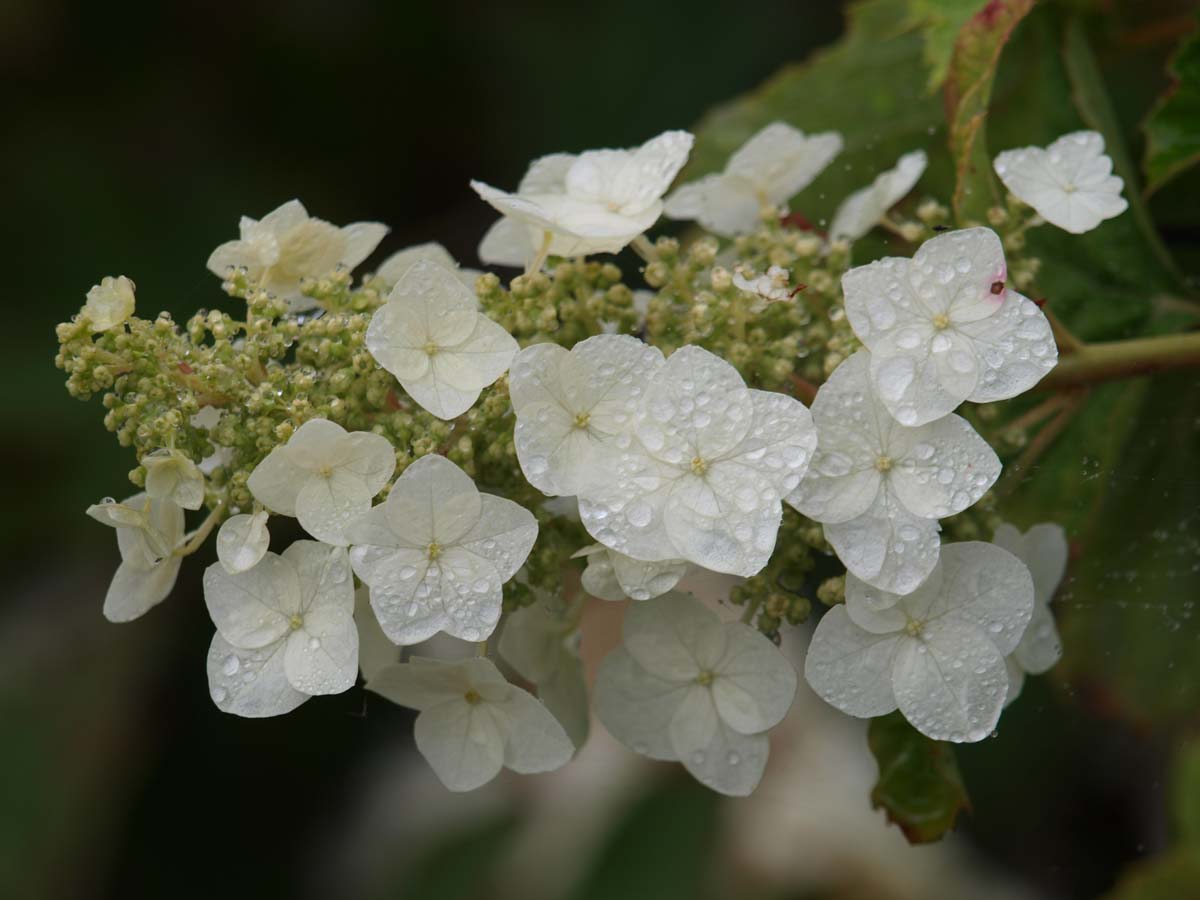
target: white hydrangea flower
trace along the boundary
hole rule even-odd
[[[736,266],[732,278],[733,285],[740,290],[757,295],[761,300],[750,307],[751,312],[759,313],[771,303],[790,301],[793,295],[790,285],[791,274],[786,268],[772,265],[766,273],[753,278],[747,277],[747,270],[742,266]]]
[[[345,532],[347,526],[370,509],[372,499],[387,483],[395,469],[395,450],[386,438],[369,432],[349,432],[327,419],[312,419],[300,426],[286,444],[275,448],[251,473],[247,485],[254,497],[275,513],[296,517],[309,534],[327,543],[344,546],[348,544]]]
[[[297,199],[282,205],[259,220],[243,216],[239,222],[240,238],[220,245],[212,253],[207,264],[208,270],[225,279],[231,269],[245,268],[248,277],[279,297],[287,300],[293,313],[317,307],[317,302],[302,294],[300,289],[302,278],[326,276],[340,265],[353,270],[374,251],[389,229],[380,223],[360,222],[340,228],[320,219],[310,217],[305,208]]]
[[[855,192],[845,199],[835,213],[829,232],[830,239],[845,239],[853,241],[863,236],[884,219],[891,207],[911,191],[926,168],[927,158],[924,151],[919,150],[903,155],[894,167],[879,174],[870,185]]]
[[[851,574],[881,589],[901,594],[914,590],[932,571],[939,555],[938,519],[961,512],[979,500],[998,478],[1002,465],[992,448],[961,418],[953,414],[919,427],[907,427],[891,418],[872,387],[870,353],[861,350],[839,365],[818,391],[811,410],[818,434],[818,449],[804,479],[786,500],[803,514],[823,524],[826,537]]]
[[[948,414],[964,401],[989,402],[1014,397],[1035,385],[1057,363],[1057,349],[1048,321],[1035,304],[1005,287],[1006,265],[1000,239],[988,228],[972,228],[939,235],[923,244],[912,259],[886,258],[850,270],[842,278],[846,313],[856,335],[871,352],[871,370],[878,392],[890,413],[905,425],[920,425]]]
[[[604,470],[579,496],[581,520],[594,538],[612,550],[646,561],[684,559],[712,571],[747,576],[757,573],[771,556],[782,514],[781,500],[794,489],[807,468],[817,440],[810,413],[799,401],[779,393],[748,389],[738,372],[728,363],[701,347],[683,346],[649,378],[633,435],[605,453]]]
[[[477,253],[480,261],[486,265],[524,268],[536,257],[539,245],[535,245],[531,236],[531,230],[525,223],[503,216],[491,225],[478,246]],[[518,189],[518,194],[522,193],[523,184]]]
[[[587,565],[582,575],[582,585],[589,594],[603,600],[618,601],[628,598],[638,601],[651,599],[672,590],[688,572],[690,566],[685,560],[641,561],[612,550],[600,543],[584,548],[574,554],[573,558],[586,557]]]
[[[185,509],[198,510],[203,504],[205,493],[205,478],[197,465],[182,451],[164,448],[145,455],[140,462],[146,471],[145,482],[146,493],[154,499],[171,500]]]
[[[418,261],[427,260],[437,264],[451,271],[474,295],[474,285],[480,273],[477,269],[461,268],[447,249],[438,242],[429,242],[405,248],[389,256],[379,267],[374,275],[393,287]]]
[[[1096,131],[1078,131],[1060,137],[1046,148],[1028,147],[1004,151],[994,159],[994,169],[1008,190],[1016,197],[1030,206],[1047,221],[1071,233],[1080,234],[1092,230],[1103,221],[1119,215],[1127,209],[1128,203],[1121,195],[1124,184],[1120,177],[1112,175],[1113,162],[1104,152],[1104,138]]]
[[[1007,659],[1010,684],[1006,705],[1016,699],[1022,688],[1026,674],[1042,674],[1054,666],[1062,656],[1062,645],[1050,604],[1066,570],[1069,548],[1063,528],[1055,523],[1042,523],[1033,526],[1023,534],[1011,524],[1002,523],[995,530],[992,542],[1013,554],[1027,566],[1032,576],[1034,589],[1034,610],[1029,624],[1017,646]]]
[[[121,325],[133,315],[135,308],[135,285],[129,278],[122,276],[114,278],[110,276],[102,279],[100,284],[93,286],[88,292],[83,312],[90,323],[94,332],[108,331]]]
[[[507,499],[480,493],[471,479],[452,461],[432,453],[413,462],[398,478],[385,500],[351,525],[347,532],[352,544],[351,558],[356,574],[369,585],[371,604],[382,627],[393,643],[408,645],[424,641],[440,631],[467,641],[482,641],[492,633],[501,615],[502,585],[511,579],[527,558],[537,537],[537,522],[531,513]]]
[[[833,607],[820,621],[808,649],[805,677],[819,696],[845,713],[862,718],[882,716],[898,708],[913,726],[932,739],[972,743],[990,735],[999,718],[1009,684],[1004,657],[1016,647],[1033,611],[1033,580],[1023,563],[1007,551],[986,542],[967,542],[943,546],[940,563],[920,587],[906,596],[882,595],[851,575],[847,576],[845,604]]]
[[[633,605],[625,616],[622,645],[603,660],[594,688],[594,706],[598,719],[613,736],[636,752],[660,760],[680,761],[700,782],[726,795],[747,796],[758,785],[769,751],[767,731],[782,720],[792,703],[798,678],[785,656],[761,633],[739,622],[722,623],[718,616],[692,597],[672,592],[654,600]]]
[[[589,711],[586,682],[580,651],[583,601],[580,596],[569,602],[560,596],[540,596],[534,603],[517,609],[506,618],[498,646],[500,656],[523,678],[536,685],[538,697],[564,728],[576,748],[582,747],[589,732]]]
[[[477,298],[452,271],[427,258],[414,262],[389,294],[388,301],[374,312],[366,334],[366,346],[377,362],[397,378],[403,388],[421,407],[441,419],[452,419],[472,407],[483,388],[495,382],[508,368],[519,347],[514,338],[499,325],[478,311]]]
[[[253,568],[265,555],[268,549],[270,537],[267,526],[268,514],[265,509],[252,514],[240,514],[232,516],[222,523],[217,535],[216,545],[218,560],[228,573],[237,574]]]
[[[371,681],[368,688],[393,702],[419,711],[414,728],[416,745],[443,784],[452,791],[469,791],[488,783],[505,767],[522,775],[552,771],[568,763],[575,750],[563,728],[545,706],[527,692],[508,683],[490,660],[481,658],[446,661],[417,657],[387,669]]]
[[[104,601],[103,614],[110,621],[119,623],[134,620],[165,599],[174,586],[182,560],[172,552],[184,539],[184,514],[182,508],[170,500],[155,500],[142,492],[118,503],[109,498],[87,509],[87,514],[100,522],[115,528],[122,561],[113,578]]]
[[[787,124],[778,121],[765,126],[731,155],[723,172],[706,176],[677,188],[666,200],[665,211],[670,218],[697,221],[708,230],[724,236],[732,236],[752,231],[758,226],[761,209],[780,206],[809,185],[842,149],[843,141],[840,133],[826,132],[809,136]]]
[[[668,131],[637,148],[626,150],[594,150],[575,155],[561,153],[543,157],[532,164],[517,193],[511,194],[477,181],[470,182],[476,192],[503,215],[527,226],[532,244],[540,248],[545,244],[551,255],[570,256],[619,251],[658,221],[663,209],[662,197],[685,162],[695,138],[684,131]]]
[[[204,573],[205,604],[217,629],[208,654],[207,667],[211,698],[222,711],[248,717],[274,716],[291,711],[311,696],[340,693],[352,687],[357,677],[358,635],[353,619],[354,591],[345,548],[312,541],[296,541],[281,555],[267,553],[259,564],[244,572],[229,574],[221,564],[212,564]]]
[[[638,403],[649,378],[665,364],[662,352],[632,336],[598,335],[577,343],[570,351],[556,344],[542,343],[527,347],[514,358],[508,380],[511,400],[517,418],[514,435],[517,457],[526,478],[533,486],[550,495],[576,495],[598,476],[598,461],[623,435],[626,439],[634,424]]]

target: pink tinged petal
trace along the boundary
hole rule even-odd
[[[674,681],[689,682],[704,672],[714,670],[725,652],[727,639],[725,630],[716,614],[688,595],[671,593],[655,599],[633,605],[626,613],[622,632],[624,646],[642,668],[654,676]]]
[[[993,544],[982,542],[962,542],[943,546],[941,554],[942,584],[935,600],[919,619],[947,618],[965,622],[979,629],[998,649],[1003,656],[1015,649],[1030,620],[1034,607],[1032,579],[1026,566],[1012,554]]]
[[[210,695],[215,705],[223,712],[250,718],[260,718],[286,714],[308,700],[310,695],[296,690],[288,680],[284,665],[286,641],[281,639],[256,650],[248,650],[237,648],[215,633],[207,656],[207,670]]]
[[[892,671],[900,636],[896,634],[872,634],[852,622],[844,606],[835,606],[823,616],[812,638],[805,661],[805,677],[812,689],[826,702],[845,713],[861,719],[884,715],[897,708],[892,687]]]
[[[1008,691],[1009,681],[1003,656],[978,628],[962,621],[942,619],[927,624],[920,638],[904,637],[897,652],[892,680],[897,705],[912,725],[928,737],[957,743],[978,741],[988,736],[996,726]]]
[[[956,325],[977,321],[995,315],[1005,299],[993,291],[993,285],[1007,281],[1007,270],[1000,238],[991,229],[976,227],[948,232],[926,241],[914,255],[908,274],[911,291],[930,316],[944,314]]]
[[[978,501],[995,482],[1001,472],[1001,464],[995,453],[966,420],[953,414],[912,431],[909,451],[901,458],[894,461],[888,477],[892,489],[903,505],[913,514],[925,518],[944,518],[961,512]]]
[[[290,562],[269,552],[259,564],[247,572],[231,575],[218,563],[208,567],[204,574],[205,601],[211,618],[222,636],[235,646],[250,649],[262,647],[281,638],[290,630],[292,617],[300,612],[300,588],[296,569]]]
[[[505,739],[503,762],[504,766],[520,774],[535,774],[556,770],[569,762],[576,748],[561,725],[542,702],[520,688],[513,687],[505,699],[488,705]]]
[[[350,610],[329,603],[312,606],[304,615],[303,627],[291,633],[286,642],[285,669],[289,682],[298,690],[309,695],[341,693],[354,685],[358,671],[358,634]]]
[[[274,448],[252,471],[247,482],[247,486],[255,498],[270,510],[281,515],[294,516],[297,497],[311,473],[293,462],[285,446]]]
[[[933,570],[937,562],[940,544],[938,523],[934,520],[918,517],[910,514],[889,490],[883,490],[868,513],[843,523],[825,524],[825,536],[849,571],[872,586],[891,593],[904,594],[914,590]]]
[[[1058,359],[1057,346],[1048,321],[1036,304],[1014,291],[1008,290],[1003,305],[997,314],[981,321],[960,326],[958,331],[972,339],[981,364],[979,381],[968,399],[973,402],[985,403],[1014,397],[1030,389],[1055,367]]]
[[[500,772],[504,759],[504,738],[487,703],[470,703],[460,699],[428,708],[418,715],[414,728],[415,744],[443,784],[451,791],[460,792],[473,790],[492,780]]]
[[[678,760],[671,743],[669,730],[671,721],[689,689],[689,685],[661,679],[645,671],[625,648],[618,647],[606,656],[599,667],[593,694],[593,709],[598,719],[612,736],[635,752],[659,760]]]
[[[775,645],[758,631],[740,623],[726,624],[727,640],[725,652],[716,669],[717,674],[711,686],[713,700],[720,717],[726,725],[743,734],[762,732],[777,725],[785,716],[793,701],[797,682],[796,672],[791,663]]]
[[[346,527],[371,509],[371,495],[361,477],[343,469],[335,469],[326,477],[319,475],[309,478],[299,493],[296,503],[296,516],[300,523],[312,536],[331,544],[346,546],[349,542],[346,533]]]

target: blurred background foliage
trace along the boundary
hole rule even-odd
[[[236,721],[210,706],[202,663],[211,632],[198,589],[205,557],[186,560],[175,596],[145,619],[117,628],[100,618],[99,604],[116,559],[110,535],[81,514],[101,494],[121,495],[131,461],[103,429],[98,406],[70,402],[53,367],[54,331],[105,273],[134,278],[140,305],[184,315],[226,301],[203,262],[244,213],[257,216],[295,195],[329,221],[381,220],[393,226],[383,252],[435,238],[468,264],[492,214],[466,188],[470,176],[514,186],[529,159],[552,150],[635,144],[668,127],[699,128],[690,176],[716,168],[751,133],[773,118],[846,135],[846,150],[803,196],[801,212],[819,224],[844,196],[916,146],[931,153],[918,193],[971,206],[988,192],[988,156],[1087,126],[1103,132],[1133,205],[1129,213],[1080,238],[1044,228],[1030,234],[1044,266],[1036,288],[1082,338],[1106,340],[1191,327],[1200,261],[1200,117],[1194,6],[1181,0],[866,0],[848,9],[835,2],[558,5],[406,4],[345,0],[93,4],[77,0],[8,0],[0,9],[0,61],[8,90],[4,166],[11,326],[2,332],[10,382],[3,449],[12,508],[2,522],[9,588],[0,619],[0,897],[235,896],[468,898],[919,897],[1200,897],[1200,752],[1189,741],[1200,702],[1200,519],[1200,384],[1191,372],[1097,388],[1067,432],[1023,479],[1004,511],[1022,526],[1049,518],[1067,526],[1077,556],[1058,606],[1068,655],[1052,677],[1031,681],[993,739],[945,756],[881,725],[871,744],[894,764],[876,792],[897,816],[910,779],[941,779],[947,809],[907,811],[950,820],[971,799],[955,834],[937,847],[911,848],[868,807],[874,777],[863,724],[836,721],[813,700],[795,709],[759,795],[751,801],[720,800],[669,767],[632,764],[598,739],[579,771],[457,798],[432,788],[411,748],[411,715],[355,689],[270,722]],[[876,237],[862,255],[912,252]]]

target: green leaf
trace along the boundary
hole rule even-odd
[[[956,171],[956,183],[953,199],[954,212],[959,223],[984,222],[988,207],[996,203],[999,197],[984,134],[993,83],[1002,52],[1017,25],[1033,7],[1033,0],[992,0],[966,23],[957,36],[944,89],[946,117],[949,126],[950,148]]]
[[[1183,42],[1167,67],[1174,82],[1154,105],[1142,126],[1146,137],[1146,147],[1143,166],[1147,179],[1147,192],[1152,193],[1200,159],[1200,24]]]
[[[1194,843],[1200,846],[1200,738],[1194,738],[1180,746],[1176,752],[1171,780],[1173,815],[1180,840]]]
[[[1195,896],[1196,887],[1200,882],[1200,847],[1188,845],[1178,847],[1167,853],[1130,867],[1114,890],[1106,896],[1106,900],[1178,900]]]
[[[984,0],[909,0],[910,17],[922,30],[924,41],[923,57],[929,69],[928,90],[934,91],[941,87],[946,78],[957,38],[962,28],[984,5]]]
[[[879,766],[879,778],[871,796],[873,807],[884,809],[889,820],[901,829],[911,844],[926,843],[938,840],[953,827],[960,811],[970,810],[970,802],[950,744],[934,741],[917,732],[900,713],[895,713],[871,720],[868,735],[869,747]]]

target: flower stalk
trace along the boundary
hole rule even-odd
[[[1200,331],[1180,334],[1158,336],[1118,341],[1086,344],[1062,356],[1057,366],[1033,389],[1039,391],[1056,391],[1069,387],[1095,384],[1118,379],[1149,375],[1157,372],[1200,365]]]

